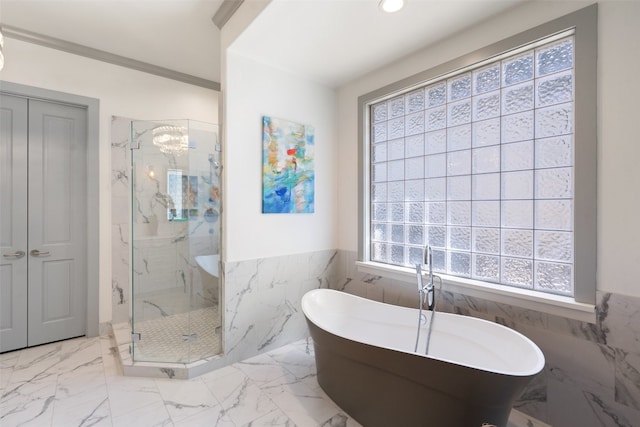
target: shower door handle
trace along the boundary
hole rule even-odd
[[[40,251],[36,249],[30,251],[30,255],[35,256],[46,256],[50,255],[50,252],[48,251]]]
[[[3,255],[3,257],[8,258],[14,258],[18,259],[23,257],[25,254],[25,252],[23,251],[17,251],[13,253],[8,253]]]

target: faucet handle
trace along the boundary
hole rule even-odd
[[[422,264],[418,263],[416,265],[416,271],[417,281],[418,291],[421,292],[423,291],[422,269]]]

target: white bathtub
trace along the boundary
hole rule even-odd
[[[195,260],[198,266],[202,283],[203,296],[211,302],[218,303],[219,299],[219,254],[215,254],[213,255],[206,255],[196,256]]]
[[[506,425],[512,405],[526,384],[544,368],[545,359],[538,346],[522,334],[498,324],[475,318],[439,312],[435,313],[428,355],[424,355],[428,327],[422,327],[419,352],[414,352],[419,310],[381,303],[334,290],[318,289],[303,295],[302,306],[314,342],[319,383],[331,398],[366,427],[397,425],[408,426],[480,426],[484,423],[500,426]]]

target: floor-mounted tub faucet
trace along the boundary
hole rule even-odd
[[[438,279],[440,283],[440,287],[442,287],[442,279],[438,276],[433,274],[433,267],[432,250],[430,246],[426,246],[424,254],[424,265],[428,266],[428,277],[426,285],[423,281],[423,264],[416,264],[416,271],[419,300],[419,310],[418,329],[416,338],[415,351],[417,352],[421,324],[422,325],[426,323],[426,318],[422,313],[424,306],[431,312],[428,335],[427,336],[426,353],[428,353],[433,320],[433,314],[435,310],[435,291],[434,278]]]

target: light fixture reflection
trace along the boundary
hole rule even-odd
[[[188,135],[185,127],[168,125],[155,127],[152,131],[152,142],[159,148],[162,153],[169,154],[179,154],[188,149]]]
[[[400,10],[404,7],[405,3],[405,0],[380,0],[379,6],[381,10],[385,12],[390,13],[396,12]]]

